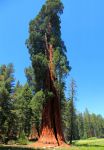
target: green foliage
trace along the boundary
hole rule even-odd
[[[46,77],[46,75],[45,75],[47,71],[48,67],[48,62],[45,55],[41,53],[38,54],[33,56],[32,60],[33,64],[33,68],[36,68],[34,70],[36,85],[36,89],[37,87],[36,91],[40,91],[38,90],[43,89],[43,85],[45,84],[43,84]]]
[[[25,68],[25,75],[27,79],[27,82],[33,93],[35,93],[36,89],[35,88],[36,84],[35,86],[36,83],[35,82],[34,72],[32,67],[30,66],[27,68]]]
[[[36,87],[36,92],[41,90],[45,88],[44,86],[47,72],[48,66],[48,61],[49,61],[46,53],[47,49],[50,44],[53,45],[54,53],[53,60],[54,66],[55,64],[55,70],[54,68],[55,75],[58,81],[57,84],[61,84],[62,80],[67,73],[68,73],[71,68],[69,66],[69,62],[67,61],[66,52],[66,48],[64,43],[61,38],[61,33],[60,29],[61,29],[60,23],[61,23],[60,19],[60,15],[63,11],[63,5],[61,1],[60,0],[56,0],[52,1],[51,0],[47,0],[45,4],[43,5],[41,10],[35,19],[30,22],[29,31],[29,37],[26,43],[29,50],[30,55],[34,72]]]
[[[17,118],[18,130],[17,128],[18,132],[21,132],[21,130],[24,130],[26,135],[29,136],[31,125],[31,118],[32,112],[30,107],[30,103],[32,99],[32,92],[27,83],[26,85],[25,83],[24,87],[20,86],[16,88],[14,96],[15,101],[14,102],[15,113],[18,119]]]
[[[70,100],[67,102],[66,113],[66,140],[69,141],[70,139],[70,144],[72,144],[72,140],[77,139],[79,134],[78,133],[77,119],[76,112],[74,104],[72,100]]]
[[[69,140],[71,145],[72,144],[72,140],[74,139],[78,139],[79,137],[78,127],[77,122],[77,118],[75,106],[74,104],[75,102],[76,86],[75,81],[72,79],[70,86],[70,97],[68,102],[67,100],[66,113],[66,138],[68,142]]]
[[[104,119],[101,117],[103,116],[92,114],[89,113],[88,110],[86,110],[83,116],[84,126],[84,138],[95,137],[104,137]]]
[[[104,118],[100,115],[92,114],[91,115],[87,109],[86,110],[82,115],[82,113],[78,113],[77,116],[77,124],[79,133],[77,134],[79,134],[79,138],[81,139],[85,139],[89,138],[89,139],[93,137],[99,138],[103,138],[104,136]]]
[[[28,140],[26,136],[25,135],[25,134],[23,130],[20,134],[18,141],[18,144],[23,145],[27,145],[28,144]]]
[[[84,124],[83,115],[84,114],[81,113],[77,114],[77,121],[79,134],[79,138],[82,139],[84,135]]]
[[[56,75],[60,81],[60,77],[67,75],[67,74],[71,68],[70,69],[69,64],[66,57],[64,53],[63,54],[60,48],[58,48],[56,49],[55,50],[53,55],[53,59],[56,71]]]
[[[39,129],[40,131],[40,126],[41,122],[42,112],[43,104],[45,100],[45,96],[42,90],[38,92],[33,96],[33,97],[30,103],[30,107],[32,110],[32,123],[33,125],[34,123],[37,130],[38,134],[40,133]]]
[[[8,138],[10,133],[12,130],[12,122],[14,121],[13,116],[14,116],[12,112],[13,107],[12,106],[13,100],[12,102],[12,97],[14,82],[13,72],[14,73],[13,65],[12,64],[6,65],[8,66],[4,65],[0,66],[0,129],[2,132],[2,141],[5,142],[5,138],[6,139]]]
[[[43,105],[42,105],[45,99],[45,96],[42,90],[38,92],[34,95],[34,96],[31,101],[30,106],[32,109],[32,110],[36,110],[40,108],[40,112],[41,110]]]

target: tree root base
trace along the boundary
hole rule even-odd
[[[58,146],[58,144],[54,144],[42,143],[38,141],[39,142],[32,143],[34,144],[29,145],[29,147],[38,148],[58,148],[56,147],[61,148],[67,148],[69,150],[70,147],[71,146],[65,143],[61,144],[63,145]]]

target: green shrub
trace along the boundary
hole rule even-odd
[[[22,131],[18,140],[18,144],[23,145],[27,145],[28,144],[28,140],[26,136],[25,135],[24,131]]]

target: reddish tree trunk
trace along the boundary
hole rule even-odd
[[[39,135],[36,128],[34,124],[32,126],[31,132],[28,138],[30,141],[34,140],[39,139]]]
[[[60,103],[58,93],[56,87],[54,85],[55,78],[54,73],[53,56],[53,49],[51,44],[49,47],[48,55],[49,54],[48,58],[50,63],[49,64],[49,69],[47,73],[46,86],[46,88],[50,91],[54,93],[54,97],[49,99],[43,109],[42,117],[42,121],[41,130],[39,141],[40,142],[44,144],[52,144],[58,146],[56,145],[60,145],[63,144],[65,140],[64,139],[64,138],[61,125],[61,118]]]

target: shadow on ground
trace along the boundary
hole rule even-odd
[[[5,146],[0,146],[0,150],[34,150],[33,148],[29,148],[17,147]],[[40,150],[42,149],[34,149],[36,150]]]

